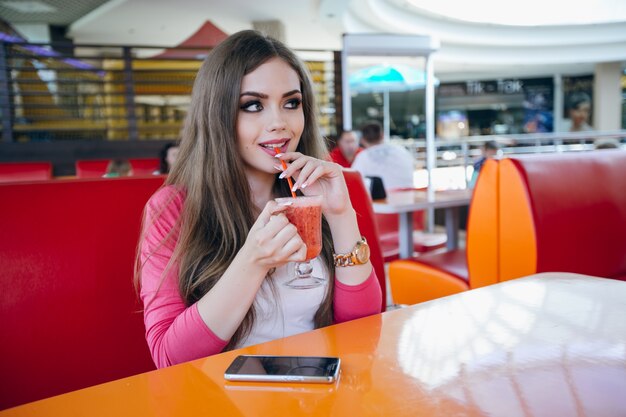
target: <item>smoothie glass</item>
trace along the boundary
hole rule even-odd
[[[320,254],[322,243],[321,223],[322,213],[321,207],[322,201],[322,196],[301,196],[297,197],[276,198],[276,202],[280,205],[286,205],[287,209],[283,212],[291,223],[297,228],[298,233],[306,246],[307,250],[305,261],[297,262],[295,266],[295,277],[286,283],[285,285],[291,288],[298,289],[308,289],[317,287],[323,284],[324,280],[323,278],[312,276],[313,269],[310,261],[315,258]]]

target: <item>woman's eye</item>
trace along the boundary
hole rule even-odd
[[[239,107],[244,111],[249,112],[258,112],[262,110],[263,108],[260,102],[258,101],[251,101],[243,104]]]
[[[286,108],[291,109],[296,109],[300,107],[301,103],[301,99],[297,98],[293,98],[295,99],[290,99],[285,105]]]

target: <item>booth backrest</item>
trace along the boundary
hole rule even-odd
[[[31,181],[50,180],[52,177],[52,164],[49,162],[7,162],[5,163],[0,163],[0,183],[23,181]]]
[[[381,311],[385,311],[386,305],[386,283],[384,263],[378,230],[375,220],[371,199],[362,179],[361,174],[357,171],[344,168],[343,172],[349,192],[352,205],[357,214],[357,220],[360,231],[366,239],[370,247],[370,259],[378,278],[381,287],[382,295],[382,302]]]
[[[499,235],[498,208],[499,162],[495,160],[488,160],[483,165],[472,195],[467,226],[466,249],[460,248],[442,252],[425,254],[412,258],[393,261],[389,266],[389,281],[394,303],[402,304],[413,304],[427,301],[499,282]]]
[[[472,195],[467,225],[466,252],[469,284],[471,288],[476,288],[497,283],[499,279],[499,215],[498,211],[499,187],[499,161],[490,158],[483,165]]]
[[[109,159],[102,159],[100,160],[79,160],[75,162],[76,174],[77,178],[99,178],[103,177],[106,173],[108,165],[110,161]]]
[[[504,160],[500,162],[500,205],[499,209],[500,227],[500,281],[535,273],[555,271],[572,272],[610,278],[626,279],[626,152],[618,150],[605,150],[592,152],[539,155]]]
[[[140,176],[153,175],[155,171],[159,171],[160,160],[157,158],[144,158],[140,159],[130,159],[129,161],[132,167],[132,176]]]
[[[618,149],[580,153],[536,155],[487,161],[481,169],[470,206],[464,264],[454,252],[421,256],[414,259],[395,261],[389,265],[389,278],[396,302],[412,304],[495,283],[543,272],[569,272],[616,279],[626,280],[626,152]]]
[[[0,184],[0,334],[2,338],[0,345],[0,409],[154,369],[145,340],[142,312],[132,282],[135,250],[139,235],[142,210],[147,200],[163,184],[163,177],[51,181],[38,183]]]

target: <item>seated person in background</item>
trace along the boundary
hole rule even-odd
[[[474,188],[480,171],[483,165],[487,159],[495,157],[498,153],[499,147],[496,141],[491,140],[484,143],[481,149],[482,155],[473,165],[474,170],[471,178],[469,184],[469,188]]]
[[[170,142],[163,147],[160,152],[160,164],[159,169],[153,173],[154,175],[167,174],[169,173],[171,169],[177,158],[179,147],[177,143]]]
[[[108,164],[106,172],[103,177],[106,178],[112,178],[132,175],[132,168],[130,163],[128,160],[118,159],[113,159]]]
[[[337,141],[336,146],[330,153],[331,160],[345,168],[350,168],[357,154],[363,150],[359,146],[359,142],[355,132],[347,130],[342,132]]]
[[[388,191],[399,188],[413,188],[414,161],[413,156],[403,147],[384,142],[382,127],[378,122],[374,121],[364,125],[362,129],[362,144],[365,149],[357,155],[351,167],[360,172],[363,177],[381,177],[386,191]]]

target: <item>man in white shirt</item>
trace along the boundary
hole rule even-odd
[[[362,138],[361,143],[365,149],[357,155],[351,167],[360,172],[364,178],[370,176],[381,177],[386,191],[388,191],[399,188],[409,188],[413,187],[414,160],[411,154],[403,147],[396,145],[385,143],[381,125],[377,122],[370,122],[362,127]]]

